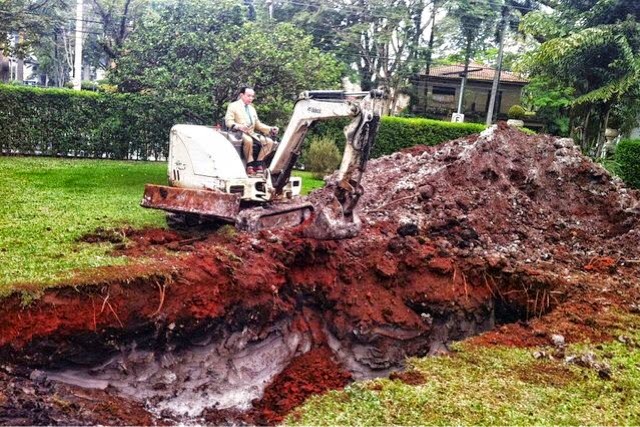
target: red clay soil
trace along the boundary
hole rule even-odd
[[[261,425],[271,425],[280,423],[291,410],[300,405],[310,396],[322,394],[329,390],[341,389],[349,383],[352,377],[350,373],[345,371],[336,361],[331,350],[325,346],[308,352],[292,360],[290,365],[266,388],[262,399],[255,404],[255,409],[250,412],[250,423]]]
[[[72,361],[89,363],[91,356],[80,350],[89,346],[98,353],[111,351],[128,331],[157,329],[175,337],[185,337],[211,327],[235,330],[269,324],[307,310],[314,313],[295,325],[314,334],[314,351],[295,360],[254,405],[264,422],[275,422],[310,393],[343,386],[347,375],[327,356],[320,365],[314,362],[326,349],[326,334],[330,333],[350,356],[375,370],[397,366],[407,355],[422,355],[443,350],[437,344],[479,333],[493,326],[493,317],[505,325],[473,339],[479,345],[535,346],[549,343],[551,333],[562,333],[568,342],[608,339],[619,315],[635,310],[639,303],[640,207],[638,191],[626,188],[599,166],[580,154],[570,141],[543,135],[528,136],[501,123],[497,129],[433,147],[418,147],[370,162],[363,180],[365,191],[359,209],[365,227],[357,238],[340,241],[319,241],[302,237],[301,228],[253,234],[223,232],[199,235],[150,230],[129,233],[117,250],[132,256],[153,254],[160,261],[129,273],[123,268],[100,270],[94,279],[84,275],[85,286],[52,288],[26,308],[17,296],[5,299],[0,314],[0,357],[8,362],[38,366]],[[313,193],[308,199],[317,204],[329,197],[329,188]],[[376,352],[348,352],[364,343],[375,346]],[[15,420],[6,416],[7,406],[0,402],[0,420]],[[208,422],[216,421],[212,411]]]
[[[410,371],[394,372],[389,375],[389,380],[398,380],[406,384],[413,385],[420,385],[425,383],[426,379],[422,373],[418,371],[408,370]]]

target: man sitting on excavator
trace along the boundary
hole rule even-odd
[[[229,130],[242,132],[243,146],[243,152],[247,166],[246,171],[247,175],[253,175],[264,172],[264,167],[263,160],[272,152],[274,145],[274,141],[265,135],[274,136],[278,134],[279,128],[275,126],[269,126],[261,122],[258,117],[255,109],[252,104],[255,97],[255,93],[252,87],[242,87],[240,91],[239,99],[229,104],[225,117],[225,125]],[[254,162],[253,150],[254,142],[258,142],[260,146],[260,150]],[[255,131],[262,133],[263,135],[258,135]]]

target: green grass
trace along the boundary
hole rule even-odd
[[[318,179],[314,178],[313,173],[308,171],[294,171],[293,176],[302,177],[302,189],[301,194],[305,195],[314,190],[318,188],[322,188],[324,186],[324,182],[322,179]]]
[[[334,391],[322,396],[313,398],[286,420],[286,424],[295,425],[590,425],[638,425],[640,421],[640,352],[637,345],[640,341],[640,334],[637,328],[631,332],[635,345],[630,346],[616,341],[597,346],[583,344],[569,347],[567,354],[584,354],[588,351],[594,351],[598,362],[605,362],[611,367],[612,379],[601,379],[595,369],[566,364],[563,360],[535,359],[532,355],[532,350],[508,348],[478,348],[464,343],[455,345],[456,352],[450,357],[411,359],[410,368],[419,372],[426,378],[423,384],[416,386],[386,379],[354,383],[343,391]],[[639,324],[636,315],[628,324]]]
[[[165,227],[164,213],[156,210],[143,209],[139,205],[145,183],[166,184],[166,162],[125,162],[121,161],[12,157],[0,157],[0,172],[5,182],[0,188],[0,196],[3,202],[0,208],[0,295],[10,293],[16,283],[35,283],[45,285],[70,277],[74,270],[109,265],[121,265],[127,262],[126,258],[108,256],[111,244],[86,244],[77,242],[78,238],[99,228],[117,228],[128,226],[139,228],[146,226]],[[296,176],[303,176],[303,193],[323,185],[323,181],[313,180],[309,172],[295,172]]]
[[[114,228],[130,225],[134,227],[165,225],[163,212],[143,209],[139,205],[145,183],[166,183],[166,164],[161,163],[9,157],[0,157],[0,172],[5,180],[0,192],[3,203],[0,207],[0,294],[4,294],[11,290],[11,285],[22,282],[47,284],[71,275],[72,270],[108,265],[123,264],[126,259],[107,256],[110,245],[76,243],[77,239],[84,234],[94,231],[97,227]]]

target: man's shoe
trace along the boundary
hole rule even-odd
[[[257,174],[261,174],[264,173],[264,169],[263,166],[257,166],[255,169],[255,173]]]
[[[252,176],[256,173],[253,167],[252,166],[248,166],[246,169],[246,174],[250,176]]]

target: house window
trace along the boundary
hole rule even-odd
[[[440,86],[433,86],[432,91],[432,98],[434,102],[445,103],[447,104],[455,102],[455,96],[456,90],[454,87]]]

